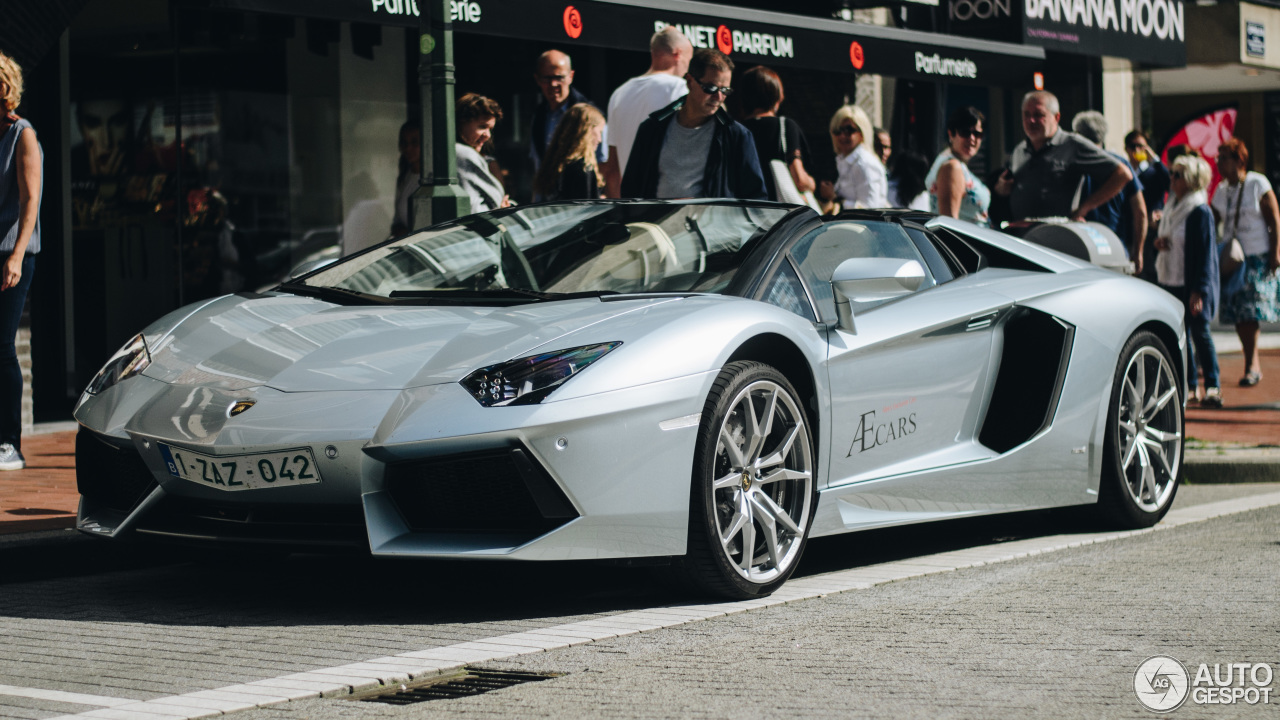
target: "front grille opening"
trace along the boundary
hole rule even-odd
[[[445,678],[433,678],[429,683],[412,687],[402,685],[397,689],[359,698],[358,701],[398,705],[408,705],[434,700],[447,700],[474,696],[516,685],[562,677],[566,673],[541,673],[521,671],[501,671],[466,668],[464,675]]]
[[[508,534],[526,540],[546,533],[577,517],[576,510],[544,468],[522,447],[509,447],[459,455],[426,458],[389,466],[386,479],[388,491],[408,526],[416,532]]]
[[[131,446],[120,447],[81,427],[76,437],[76,475],[78,492],[99,506],[122,513],[129,513],[158,486],[155,478],[137,451]]]

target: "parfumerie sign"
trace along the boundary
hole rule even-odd
[[[928,74],[953,77],[977,79],[977,65],[967,58],[962,59],[944,58],[936,53],[929,55],[916,51],[914,55],[916,71]]]
[[[798,17],[776,12],[738,10],[730,6],[667,0],[658,8],[647,2],[584,0],[447,0],[454,32],[535,42],[535,48],[557,47],[572,54],[590,46],[647,53],[652,32],[669,24],[679,27],[696,48],[717,48],[747,67],[760,62],[770,66],[883,75],[932,81],[997,86],[1025,83],[1032,73],[1043,68],[1043,52],[1020,44],[973,43],[966,39],[899,29]],[[206,0],[214,7],[417,28],[431,0]],[[1001,6],[1025,0],[967,0],[976,6]],[[533,49],[522,47],[520,53],[531,53]]]

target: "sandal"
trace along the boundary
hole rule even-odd
[[[1239,382],[1240,387],[1250,387],[1258,385],[1262,377],[1261,373],[1254,371],[1250,371],[1245,374],[1243,378]]]

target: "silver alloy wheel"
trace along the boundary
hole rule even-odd
[[[807,531],[814,491],[812,453],[803,414],[787,389],[766,379],[746,385],[733,399],[719,429],[714,464],[713,500],[716,528],[723,553],[740,576],[754,583],[766,583],[785,573],[797,558]]]
[[[1182,438],[1182,410],[1176,377],[1164,354],[1154,347],[1145,346],[1138,349],[1131,358],[1124,372],[1117,416],[1120,445],[1120,465],[1130,497],[1141,511],[1148,513],[1158,511],[1168,502],[1175,488],[1181,458]]]

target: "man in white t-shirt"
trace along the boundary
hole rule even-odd
[[[630,79],[615,90],[609,101],[607,118],[610,126],[608,159],[602,167],[606,197],[618,198],[621,180],[639,126],[649,115],[685,95],[688,89],[684,77],[688,69],[693,50],[691,42],[674,26],[668,26],[653,35],[650,42],[651,66],[645,74]]]

